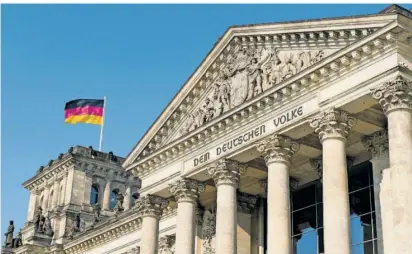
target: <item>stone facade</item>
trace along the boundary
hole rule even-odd
[[[231,27],[126,159],[82,147],[75,147],[40,169],[35,176],[23,184],[31,192],[26,226],[21,230],[23,246],[4,249],[5,253],[100,253],[123,254],[127,253],[230,254],[301,253],[303,239],[312,234],[314,253],[350,254],[359,251],[366,254],[396,253],[411,254],[412,219],[412,43],[412,12],[393,5],[376,15],[277,24]],[[358,230],[363,239],[356,241],[354,230]],[[90,204],[92,197],[98,198],[98,204]]]

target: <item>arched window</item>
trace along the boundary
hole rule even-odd
[[[117,195],[119,192],[119,190],[117,189],[115,189],[111,192],[110,197],[110,209],[113,209],[115,207],[116,203],[116,199]]]
[[[92,185],[91,189],[90,204],[93,205],[94,205],[99,202],[99,187],[96,185]]]

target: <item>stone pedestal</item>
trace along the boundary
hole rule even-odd
[[[266,162],[268,169],[267,194],[268,213],[267,220],[267,253],[290,254],[291,252],[291,226],[289,176],[289,168],[292,155],[299,149],[299,145],[287,137],[275,134],[260,142],[257,146],[258,151],[261,152]]]
[[[193,254],[195,250],[195,241],[196,215],[195,210],[197,203],[199,193],[205,191],[205,185],[197,181],[189,179],[182,179],[170,185],[170,191],[174,196],[178,204],[177,213],[176,248],[176,253],[187,254]]]
[[[142,233],[140,249],[140,254],[157,254],[158,246],[159,220],[163,210],[168,204],[167,200],[157,196],[151,195],[141,197],[137,202],[136,205],[137,212],[141,215],[142,219]]]
[[[208,168],[208,172],[213,178],[215,182],[217,190],[216,237],[216,254],[237,254],[237,211],[236,192],[238,187],[240,176],[246,169],[244,166],[232,160],[223,159]]]
[[[323,212],[324,234],[324,241],[325,253],[344,254],[351,254],[350,229],[350,218],[349,203],[348,182],[347,169],[346,146],[346,139],[351,129],[356,123],[355,118],[349,116],[347,112],[331,108],[320,113],[310,120],[310,125],[319,136],[323,148],[322,151],[323,170],[322,174],[323,188]]]
[[[399,254],[410,253],[411,249],[412,221],[412,116],[412,81],[404,79],[401,75],[393,80],[386,82],[378,88],[372,89],[372,95],[381,105],[388,120],[388,131],[389,153],[390,168],[384,170],[382,176],[380,202],[381,200],[381,213],[383,233],[383,241],[384,251],[386,254],[395,253]]]

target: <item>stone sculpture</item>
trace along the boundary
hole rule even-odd
[[[230,58],[221,72],[212,84],[212,89],[209,95],[201,102],[199,107],[192,112],[182,126],[179,135],[182,135],[199,127],[224,113],[230,109],[235,107],[251,99],[274,86],[323,59],[324,53],[322,50],[312,51],[288,52],[284,51],[280,52],[277,48],[254,48],[246,47],[238,50],[234,57]]]
[[[5,234],[4,233],[6,240],[5,238],[5,242],[4,246],[7,247],[12,247],[13,241],[14,224],[15,223],[11,220],[9,223],[9,225]]]

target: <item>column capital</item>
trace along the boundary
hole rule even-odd
[[[204,208],[199,204],[198,203],[195,209],[196,218],[195,218],[197,225],[201,226],[203,223]]]
[[[316,170],[317,173],[320,179],[322,179],[323,173],[323,163],[322,156],[315,158],[311,158],[309,161],[310,164],[313,169]]]
[[[268,183],[267,179],[260,180],[260,185],[264,191],[264,195],[267,196],[268,188]]]
[[[158,196],[152,195],[148,194],[150,195],[143,196],[139,198],[136,202],[136,207],[137,211],[142,217],[146,217],[146,216],[159,218],[162,214],[164,208],[167,207],[168,203],[169,203],[167,199]]]
[[[175,242],[176,240],[176,236],[174,235],[167,235],[160,237],[158,243],[158,247],[159,251],[166,251],[171,250],[171,248]]]
[[[258,199],[256,196],[248,194],[248,193],[241,192],[237,192],[237,206],[238,212],[247,213],[247,214],[251,214],[256,204]]]
[[[170,186],[170,190],[169,190],[176,199],[177,202],[196,202],[200,193],[204,191],[205,191],[205,184],[195,180],[185,178],[181,178],[181,179],[169,185]]]
[[[385,114],[387,114],[393,110],[400,109],[405,109],[412,110],[412,80],[407,80],[403,77],[399,75],[394,80],[388,81],[384,83],[380,86],[376,88],[371,89],[371,93],[373,98],[377,100],[382,107]]]
[[[257,149],[263,156],[265,160],[267,165],[274,162],[281,162],[286,164],[290,164],[291,158],[299,149],[300,145],[288,137],[277,134],[273,134],[267,138],[257,143]]]
[[[388,137],[388,133],[387,130],[380,130],[370,135],[366,135],[361,138],[362,143],[365,148],[372,153],[373,158],[377,158],[383,155],[388,155],[389,151]]]
[[[310,119],[309,122],[310,126],[314,129],[316,134],[318,134],[321,142],[327,139],[331,138],[338,139],[342,139],[346,140],[352,127],[356,124],[357,120],[353,117],[349,115],[346,111],[336,109],[333,107],[325,110]]]
[[[245,173],[246,169],[246,165],[233,160],[225,159],[221,159],[208,167],[207,170],[208,174],[212,176],[215,182],[216,186],[222,184],[226,184],[233,185],[236,187],[238,186],[241,175]]]

